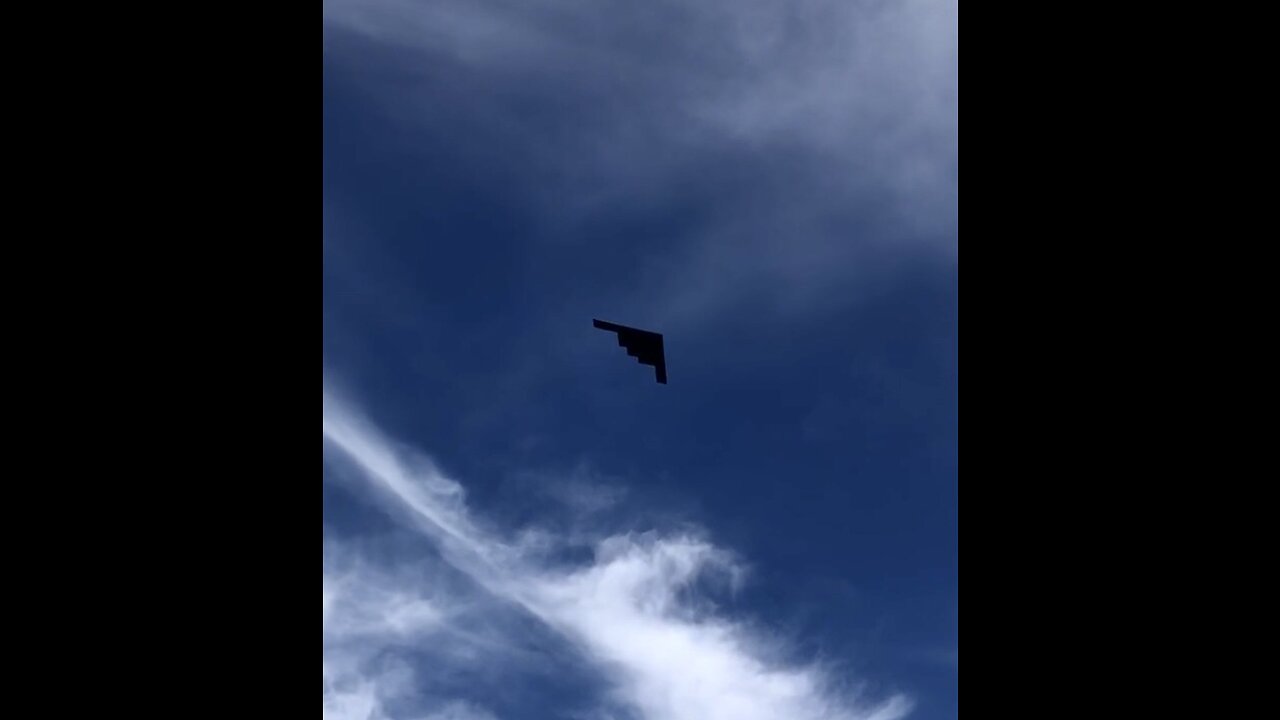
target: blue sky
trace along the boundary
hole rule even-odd
[[[955,2],[665,2],[326,0],[324,7],[324,466],[325,718],[550,719],[955,718],[958,692],[957,407],[957,10]],[[665,335],[670,384],[658,385],[592,318],[657,330]]]

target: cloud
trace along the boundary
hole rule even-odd
[[[516,183],[518,196],[545,225],[539,236],[572,246],[616,243],[618,219],[684,217],[676,228],[665,222],[634,252],[640,267],[615,302],[644,308],[645,320],[663,324],[699,323],[747,300],[785,315],[848,297],[850,284],[868,279],[883,255],[917,254],[954,259],[958,251],[958,3],[953,0],[662,0],[641,3],[547,0],[533,4],[504,0],[325,0],[324,19],[327,34],[359,37],[395,58],[363,75],[387,114],[414,136],[447,146],[486,185]]]
[[[413,693],[406,680],[413,672],[388,653],[399,645],[425,645],[446,629],[447,614],[433,587],[415,579],[405,572],[396,572],[370,563],[353,549],[326,537],[324,552],[323,598],[323,634],[324,720],[382,720],[391,716],[387,711],[388,702]]]
[[[782,642],[762,629],[734,619],[714,603],[714,587],[735,588],[740,579],[738,559],[696,534],[626,533],[601,540],[589,561],[573,563],[547,554],[542,543],[527,543],[528,533],[502,532],[473,515],[466,505],[463,487],[414,451],[393,443],[352,408],[326,390],[324,398],[324,441],[327,466],[337,465],[362,479],[387,508],[431,543],[447,566],[480,587],[492,602],[531,618],[572,647],[610,683],[606,705],[651,720],[760,720],[784,717],[794,720],[894,720],[907,714],[911,703],[900,695],[872,704],[847,684],[838,684],[822,666],[789,660]],[[382,717],[388,698],[406,692],[405,667],[377,667],[349,641],[382,638],[363,647],[385,647],[388,637],[413,643],[447,630],[457,612],[475,612],[481,601],[451,599],[435,582],[414,581],[412,573],[372,570],[327,545],[325,581],[325,718]],[[456,705],[440,712],[485,717],[486,710]]]

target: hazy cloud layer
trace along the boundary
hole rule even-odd
[[[866,283],[885,256],[924,254],[954,259],[958,251],[958,3],[953,0],[674,0],[639,3],[570,0],[325,0],[327,32],[360,38],[394,57],[361,76],[382,88],[369,94],[412,137],[448,145],[484,183],[515,183],[545,224],[542,237],[556,243],[615,243],[612,220],[684,216],[677,228],[661,223],[634,253],[639,265],[625,280],[633,295],[619,289],[618,306],[643,296],[645,318],[668,327],[697,322],[747,301],[758,311],[793,313],[851,295],[850,287]]]

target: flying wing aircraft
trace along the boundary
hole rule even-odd
[[[626,349],[629,356],[636,357],[639,363],[655,367],[657,383],[667,384],[667,377],[663,341],[663,336],[658,333],[642,330],[594,319],[593,324],[596,328],[616,333],[618,337],[618,344]]]

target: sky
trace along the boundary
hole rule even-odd
[[[598,0],[324,0],[323,271],[324,717],[328,720],[847,720],[942,719],[958,715],[958,134],[957,3],[948,1]],[[591,322],[596,318],[664,333],[669,378],[664,386]]]

